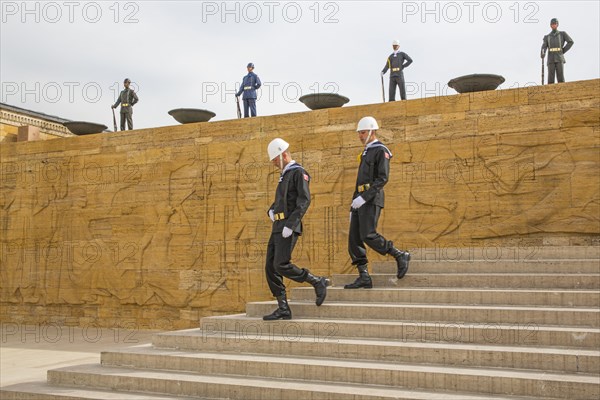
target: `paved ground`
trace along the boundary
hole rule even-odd
[[[21,383],[46,380],[46,373],[48,369],[87,363],[100,363],[100,351],[150,343],[152,334],[157,331],[143,331],[120,329],[95,328],[91,327],[86,329],[53,325],[22,325],[11,323],[1,323],[0,354],[0,387]]]

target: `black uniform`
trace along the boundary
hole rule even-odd
[[[366,254],[365,243],[374,250],[383,255],[387,254],[393,247],[393,243],[386,240],[383,236],[376,232],[379,217],[384,204],[384,192],[383,188],[388,181],[389,175],[389,165],[392,154],[384,144],[378,141],[374,141],[369,144],[361,156],[353,199],[361,195],[366,203],[357,209],[351,209],[351,216],[348,248],[353,265],[365,265],[369,263]]]
[[[133,129],[133,121],[132,117],[133,113],[133,107],[139,100],[137,95],[131,88],[127,88],[120,92],[119,97],[113,106],[116,107],[120,104],[121,105],[120,112],[120,129],[125,131],[125,121],[127,121],[128,129],[131,130]]]
[[[568,34],[564,31],[553,30],[549,34],[544,36],[543,40],[543,44],[541,49],[542,55],[546,55],[546,50],[548,50],[547,67],[548,65],[548,84],[551,84],[555,82],[555,75],[556,75],[558,82],[564,82],[564,70],[563,65],[565,62],[564,54],[571,48],[574,42]]]
[[[276,297],[286,294],[282,275],[297,282],[306,282],[309,271],[303,268],[302,269],[291,263],[291,255],[297,240],[298,236],[302,234],[302,219],[310,204],[310,194],[309,187],[310,177],[300,164],[291,161],[282,172],[276,191],[275,200],[268,211],[273,210],[275,219],[267,249],[266,264],[265,268],[267,281],[272,294]],[[293,230],[292,236],[285,238],[281,236],[285,226]]]
[[[388,58],[385,66],[381,73],[385,74],[390,68],[389,97],[389,101],[395,101],[396,89],[396,84],[400,89],[400,95],[402,100],[406,100],[406,91],[403,70],[410,65],[413,61],[405,52],[398,52],[396,53],[392,53]]]

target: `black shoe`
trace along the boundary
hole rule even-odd
[[[397,263],[397,278],[402,279],[406,274],[408,270],[411,257],[409,252],[402,251],[396,248],[392,247],[388,253],[393,257],[394,257]]]
[[[368,273],[368,269],[367,265],[358,265],[357,268],[359,272],[359,277],[351,284],[346,284],[343,289],[352,289],[365,288],[369,289],[373,287],[371,278]]]
[[[278,307],[274,312],[268,315],[263,316],[263,320],[269,321],[272,320],[290,320],[292,317],[291,309],[289,307],[285,293],[282,295],[277,297]]]

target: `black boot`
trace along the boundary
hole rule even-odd
[[[409,264],[411,257],[409,252],[402,251],[394,247],[390,247],[392,248],[387,253],[394,257],[397,263],[397,278],[402,279],[406,274],[408,270]]]
[[[277,297],[278,307],[274,312],[269,315],[263,316],[263,320],[289,320],[293,317],[287,301],[285,292],[283,295]]]
[[[327,288],[330,284],[330,281],[324,277],[318,277],[313,275],[309,272],[307,276],[306,281],[314,287],[316,295],[316,305],[319,306],[323,303],[326,297],[327,293]]]
[[[365,263],[365,265],[358,265],[357,268],[359,272],[359,277],[351,284],[344,285],[344,289],[349,289],[366,288],[368,289],[373,287],[371,278],[368,272],[368,267]]]

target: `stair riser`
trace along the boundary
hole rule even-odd
[[[324,400],[348,400],[349,393],[330,393],[298,389],[256,387],[230,384],[197,382],[161,379],[149,379],[133,377],[95,375],[72,373],[51,374],[49,370],[48,379],[49,383],[61,386],[72,386],[102,388],[110,390],[129,391],[141,391],[180,396],[217,398],[243,400],[295,400],[299,399]],[[380,396],[375,395],[352,395],[352,400],[391,400],[391,396]],[[412,400],[412,397],[394,396],[393,399]]]
[[[351,305],[330,304],[326,303],[319,307],[308,303],[289,303],[294,318],[323,318],[365,320],[401,320],[458,323],[463,322],[489,324],[511,324],[528,325],[532,324],[549,325],[562,325],[596,327],[600,327],[600,311],[578,311],[574,309],[567,309],[559,311],[550,311],[530,309],[522,310],[491,309],[462,307],[458,308],[443,308],[433,307],[425,308],[408,305],[400,305],[395,307]],[[259,318],[270,313],[276,308],[276,304],[262,303],[247,303],[246,308],[247,317]]]
[[[496,262],[477,261],[469,262],[446,262],[412,261],[409,266],[410,273],[522,273],[541,274],[556,273],[567,273],[572,274],[577,273],[592,274],[596,274],[600,273],[600,260],[578,260],[566,261],[525,262],[498,261]],[[397,270],[396,262],[380,262],[378,263],[373,263],[370,270],[376,273],[381,273],[394,274]]]
[[[487,291],[475,290],[455,291],[451,290],[445,291],[429,291],[425,289],[418,291],[400,289],[396,290],[388,290],[366,289],[354,290],[333,288],[328,291],[327,301],[355,302],[360,303],[370,303],[374,302],[391,304],[396,303],[416,303],[497,305],[513,305],[518,306],[541,305],[551,307],[600,307],[600,292],[576,292],[562,293],[558,291],[538,293],[534,292],[509,292],[498,290]],[[291,288],[290,299],[314,301],[315,293],[313,287]]]
[[[108,392],[109,396],[107,396],[107,392],[103,391],[104,388],[98,388],[99,393],[95,392],[90,393],[91,389],[88,387],[77,388],[74,390],[70,388],[58,387],[53,387],[49,385],[46,389],[47,393],[34,392],[29,389],[23,389],[31,392],[22,391],[14,392],[0,390],[0,399],[3,400],[105,400],[109,399],[114,400],[180,400],[180,398],[166,395],[158,395],[152,394],[148,395],[132,394],[125,392],[118,393],[118,398],[114,393]],[[62,392],[67,393],[66,395],[57,394]],[[208,399],[199,399],[196,397],[197,400],[210,400]]]
[[[476,275],[472,276],[432,274],[428,275],[413,274],[409,273],[399,281],[394,274],[371,274],[374,287],[379,288],[385,287],[390,288],[441,287],[464,288],[495,288],[518,289],[524,288],[529,289],[587,289],[600,290],[600,276],[578,275],[551,276],[529,275],[519,276],[515,274],[497,275]],[[335,274],[332,279],[334,285],[340,287],[355,281],[357,275],[339,275]]]
[[[252,353],[277,355],[288,354],[297,356],[378,360],[384,362],[396,362],[438,364],[471,367],[488,367],[530,369],[543,368],[550,371],[597,373],[600,369],[600,353],[595,356],[534,353],[522,352],[516,353],[473,348],[469,349],[441,348],[436,347],[407,345],[392,346],[383,344],[376,345],[368,342],[352,344],[341,343],[334,338],[315,338],[308,342],[299,340],[298,331],[289,332],[285,340],[277,340],[270,337],[251,337],[240,335],[234,337],[216,336],[214,332],[210,332],[205,336],[184,336],[154,335],[153,345],[160,348],[235,353]]]
[[[375,338],[408,341],[483,344],[541,346],[573,347],[595,349],[600,348],[600,332],[548,331],[535,325],[528,325],[505,327],[492,324],[488,325],[456,323],[426,323],[400,322],[394,325],[379,324],[375,321],[361,323],[330,322],[326,320],[305,322],[299,319],[288,321],[265,322],[260,320],[247,321],[213,318],[208,317],[201,320],[200,329],[217,334],[227,331],[240,333],[249,337],[255,337],[259,335],[282,335],[297,331],[306,336],[315,337]]]
[[[406,389],[443,390],[451,389],[457,391],[484,394],[492,394],[565,398],[584,398],[597,399],[599,385],[563,382],[559,380],[546,380],[493,377],[486,377],[452,373],[440,373],[413,371],[400,371],[384,369],[374,369],[367,372],[361,368],[355,367],[312,365],[308,369],[306,364],[294,364],[257,361],[243,361],[154,355],[119,353],[102,353],[102,365],[117,367],[125,366],[142,369],[164,369],[215,375],[223,374],[249,376],[265,378],[295,379],[341,383],[377,385],[387,385]]]
[[[594,246],[547,246],[525,247],[505,247],[493,246],[475,247],[471,246],[461,247],[454,247],[440,246],[432,248],[412,248],[409,243],[399,244],[399,246],[407,246],[413,260],[418,261],[452,262],[461,261],[470,262],[478,260],[483,260],[489,262],[501,262],[499,261],[516,262],[548,261],[561,260],[566,261],[570,260],[593,259],[600,259],[600,247],[596,245]]]
[[[74,397],[70,396],[66,396],[49,394],[32,393],[20,392],[15,392],[0,390],[0,399],[5,400],[74,400]],[[97,398],[96,400],[105,400],[102,398]],[[91,398],[86,398],[86,400],[91,400]]]

